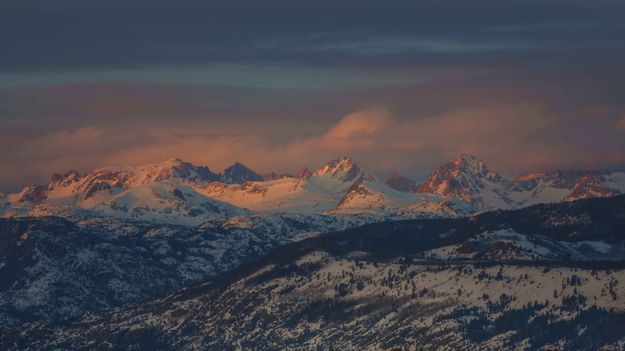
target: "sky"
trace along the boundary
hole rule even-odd
[[[305,166],[315,168],[335,157],[346,155],[382,177],[396,171],[418,180],[440,164],[465,152],[483,159],[491,169],[506,174],[563,169],[625,169],[625,1],[513,1],[322,1],[161,1],[157,0],[111,1],[71,0],[43,1],[0,1],[0,190],[16,190],[28,184],[46,182],[53,173],[76,169],[81,172],[104,166],[148,163],[176,157],[219,171],[237,160],[260,172],[293,172]]]

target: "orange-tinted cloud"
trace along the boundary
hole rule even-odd
[[[355,139],[359,139],[369,137],[392,123],[392,118],[389,111],[383,107],[374,107],[376,108],[365,109],[356,111],[346,116],[324,134],[323,139],[330,143],[340,141],[349,141]]]
[[[617,120],[614,124],[614,128],[618,130],[625,130],[625,116],[623,116],[623,117]]]
[[[587,147],[576,147],[579,136],[570,134],[572,129],[564,128],[561,119],[548,108],[540,104],[519,103],[453,110],[424,118],[396,119],[386,107],[376,107],[361,109],[348,114],[316,135],[297,135],[277,141],[271,128],[247,128],[239,123],[231,126],[224,124],[213,127],[209,124],[186,126],[156,124],[130,127],[126,125],[116,127],[96,125],[61,131],[55,131],[25,138],[13,146],[14,153],[4,155],[0,160],[0,184],[6,188],[33,182],[43,182],[50,174],[73,168],[83,171],[105,166],[155,162],[171,157],[177,157],[219,171],[235,161],[242,161],[260,172],[281,171],[293,171],[302,166],[317,167],[329,159],[342,155],[352,156],[364,166],[383,175],[392,170],[410,173],[429,171],[442,162],[464,152],[474,154],[482,158],[495,170],[507,172],[533,171],[555,168],[586,168],[624,161],[620,129],[625,125],[623,118],[613,126],[594,125],[586,131]],[[602,135],[603,143],[591,140],[596,135]]]

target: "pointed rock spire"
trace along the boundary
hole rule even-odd
[[[313,176],[324,176],[338,179],[344,182],[351,182],[359,179],[376,180],[376,177],[358,166],[351,158],[345,156],[330,161],[313,173]]]
[[[504,178],[497,174],[489,171],[484,162],[473,156],[464,153],[457,158],[446,163],[441,166],[428,177],[425,182],[418,187],[417,192],[428,193],[445,196],[455,197],[468,203],[478,203],[482,201],[482,190],[487,188],[494,184],[500,186],[504,189],[508,186],[507,182]]]
[[[302,179],[308,179],[312,176],[312,172],[306,167],[305,167],[299,171],[296,176],[297,178]]]
[[[235,162],[234,164],[224,170],[223,174],[221,176],[221,181],[225,183],[232,184],[241,184],[250,181],[264,181],[265,178],[239,162]]]

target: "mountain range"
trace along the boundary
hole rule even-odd
[[[106,167],[80,175],[76,170],[53,175],[47,184],[26,186],[21,192],[0,195],[0,349],[173,349],[348,350],[487,349],[624,349],[625,339],[612,327],[625,325],[622,284],[625,255],[623,212],[625,198],[625,172],[563,171],[525,174],[510,179],[489,170],[482,160],[463,154],[439,167],[421,184],[395,173],[384,181],[349,158],[339,157],[312,171],[305,168],[294,174],[260,174],[237,162],[220,173],[177,159],[137,166]]]
[[[241,264],[230,270],[140,302],[88,312],[79,317],[58,321],[46,319],[21,324],[0,333],[0,347],[9,350],[69,349],[234,350],[617,350],[623,350],[625,314],[623,310],[625,254],[624,229],[625,195],[602,199],[590,199],[550,205],[538,205],[518,210],[489,212],[469,218],[447,219],[424,219],[376,223],[305,239],[284,245],[257,260]],[[40,220],[36,225],[41,229],[47,226]],[[160,276],[164,280],[176,274]]]
[[[462,155],[439,167],[421,184],[396,174],[384,181],[346,157],[334,159],[312,173],[305,168],[296,175],[283,174],[262,176],[237,161],[221,173],[215,173],[205,166],[198,166],[176,159],[148,165],[103,168],[81,175],[74,171],[53,175],[49,184],[28,186],[18,193],[5,195],[0,198],[0,217],[29,216],[57,216],[74,219],[98,216],[126,219],[164,222],[173,224],[198,225],[209,220],[253,213],[341,214],[376,216],[387,218],[411,218],[427,216],[460,216],[495,209],[514,209],[536,204],[614,196],[625,192],[625,173],[601,171],[559,171],[527,174],[508,179],[488,169],[484,162],[470,155]]]

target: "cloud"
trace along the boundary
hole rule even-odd
[[[323,137],[325,139],[329,141],[349,140],[353,138],[369,137],[381,129],[389,125],[392,121],[390,113],[386,108],[379,107],[369,109],[356,111],[346,116],[328,131]]]
[[[506,153],[520,145],[534,153],[537,149],[546,147],[545,143],[535,137],[558,122],[543,107],[536,105],[520,104],[459,110],[452,111],[424,118],[400,121],[393,118],[388,109],[380,107],[358,110],[344,117],[322,135],[299,140],[271,149],[272,153],[277,156],[284,155],[295,159],[320,161],[319,156],[332,157],[342,154],[349,154],[369,161],[369,167],[382,172],[384,167],[391,167],[405,171],[426,166],[434,167],[430,160],[434,154],[437,163],[465,152],[472,153],[494,160],[510,169],[515,169],[501,160],[507,157]],[[517,155],[516,162],[520,162],[521,155]],[[523,150],[512,150],[517,153]],[[534,166],[528,161],[528,165]]]
[[[369,168],[383,174],[390,168],[413,174],[431,170],[442,162],[463,153],[470,153],[482,158],[495,170],[508,173],[557,169],[603,168],[607,166],[622,165],[625,160],[625,142],[608,124],[590,123],[582,118],[577,119],[561,115],[542,103],[514,103],[452,110],[422,118],[415,118],[400,120],[393,118],[388,109],[381,108],[360,110],[350,114],[339,121],[321,136],[298,140],[289,144],[270,149],[273,155],[295,157],[291,159],[323,161],[320,157],[334,157],[339,153],[351,155],[365,164]]]
[[[0,70],[50,71],[103,68],[135,67],[145,65],[191,65],[211,63],[275,63],[317,65],[375,65],[420,64],[435,65],[451,61],[465,63],[469,60],[488,61],[494,56],[498,62],[516,63],[522,47],[525,63],[535,63],[552,54],[558,54],[557,66],[566,61],[589,58],[570,52],[583,53],[594,50],[605,54],[620,46],[624,28],[622,24],[623,3],[616,1],[595,1],[591,2],[555,0],[549,2],[527,1],[512,4],[488,0],[449,3],[437,1],[386,1],[382,3],[370,1],[318,1],[294,4],[287,0],[222,2],[186,1],[183,7],[173,1],[108,1],[104,3],[90,1],[60,0],[53,3],[44,1],[0,2],[0,41],[5,49],[0,57]]]
[[[374,171],[395,170],[419,175],[460,152],[475,153],[496,169],[510,172],[559,168],[623,167],[625,163],[623,92],[625,85],[622,11],[625,4],[612,1],[582,2],[518,3],[511,12],[510,4],[490,0],[444,4],[439,1],[407,2],[318,1],[295,5],[285,0],[226,2],[191,1],[182,7],[171,1],[149,1],[132,2],[114,1],[100,4],[76,0],[0,2],[0,41],[4,53],[0,60],[0,189],[46,180],[51,173],[70,168],[85,170],[111,164],[137,164],[175,156],[218,169],[237,159],[261,171],[290,171],[303,165],[314,167],[337,155],[350,155]]]
[[[235,161],[241,161],[261,172],[294,171],[303,166],[316,167],[329,159],[343,155],[351,156],[364,166],[383,176],[392,169],[414,175],[430,171],[441,163],[464,152],[483,158],[494,170],[512,173],[560,168],[591,168],[624,164],[625,143],[622,139],[622,119],[614,125],[591,123],[583,129],[577,124],[589,122],[582,112],[580,119],[564,118],[543,104],[517,103],[450,110],[425,117],[396,119],[388,108],[380,106],[360,109],[346,115],[320,132],[306,136],[296,134],[286,138],[280,131],[277,139],[270,123],[265,129],[260,124],[246,128],[239,122],[214,128],[209,123],[188,125],[175,123],[134,126],[126,124],[118,125],[94,125],[27,136],[13,140],[10,150],[1,152],[0,166],[4,171],[0,176],[0,186],[13,189],[31,182],[43,182],[53,173],[73,169],[85,171],[104,166],[157,162],[170,157],[177,157],[219,171]]]
[[[618,130],[625,130],[625,116],[622,117],[614,123],[614,128]]]

